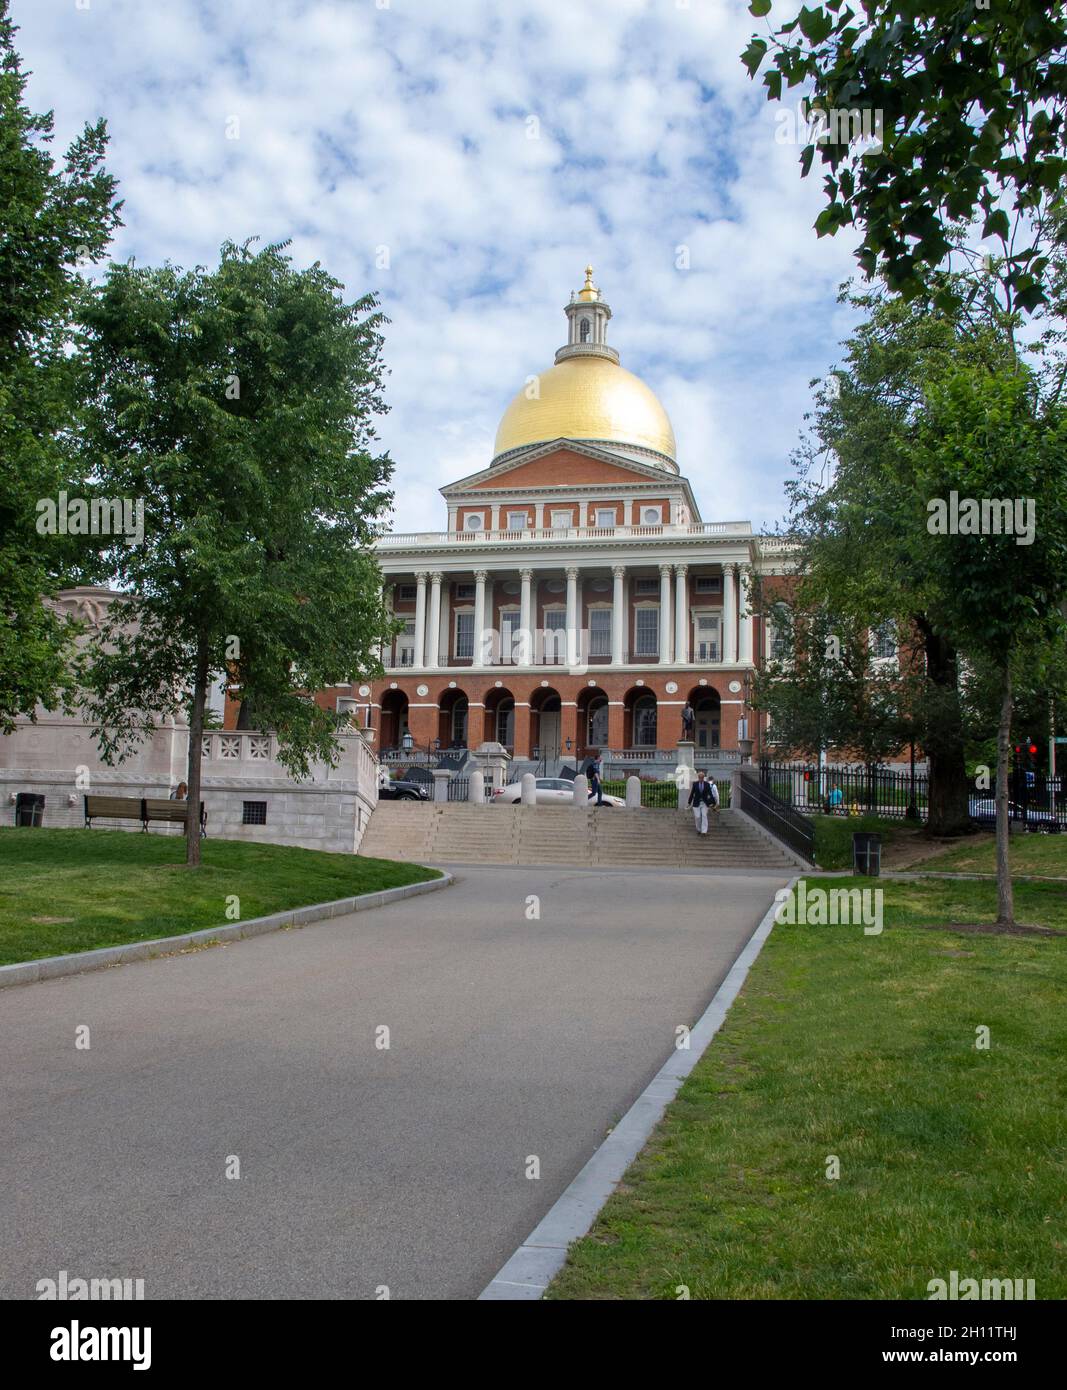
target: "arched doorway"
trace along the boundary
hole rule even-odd
[[[608,698],[605,692],[597,687],[587,687],[579,693],[577,704],[577,728],[579,751],[583,752],[589,748],[604,749],[608,747]]]
[[[658,723],[657,697],[645,687],[636,687],[626,694],[624,702],[624,726],[627,737],[627,746],[636,749],[655,749],[657,745]]]
[[[515,701],[511,691],[505,688],[496,688],[486,694],[484,724],[484,741],[498,742],[511,751],[514,746]]]
[[[694,739],[697,750],[718,750],[721,745],[721,698],[718,692],[708,687],[697,687],[689,692],[689,702],[693,707],[695,715],[695,726]]]
[[[531,737],[534,748],[539,750],[538,757],[551,759],[560,757],[561,745],[561,698],[557,690],[541,687],[531,696]]]
[[[439,730],[438,736],[443,750],[468,747],[469,700],[465,692],[457,689],[449,689],[443,693],[440,699]]]
[[[381,740],[379,754],[400,747],[404,733],[408,731],[409,700],[406,694],[399,690],[389,690],[383,695],[381,705]]]

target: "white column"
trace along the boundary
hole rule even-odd
[[[740,612],[738,646],[738,664],[748,664],[752,662],[752,618],[749,602],[749,589],[751,581],[751,567],[747,565],[739,566],[738,576],[739,582],[739,606]]]
[[[545,509],[543,501],[536,504],[535,513],[535,525],[538,530],[543,529],[545,524],[544,517],[544,511]]]
[[[681,564],[674,567],[676,581],[675,604],[675,664],[686,664],[689,660],[689,622],[687,588],[687,565]]]
[[[533,644],[533,627],[531,593],[532,570],[523,568],[520,572],[521,584],[520,611],[520,640],[518,648],[517,665],[528,666],[532,664]]]
[[[671,626],[672,618],[671,595],[671,566],[663,563],[660,567],[661,588],[660,593],[659,638],[659,661],[661,665],[671,663]]]
[[[736,567],[732,564],[725,564],[723,568],[723,611],[721,660],[727,664],[735,664],[735,610],[734,577]]]
[[[567,587],[566,594],[566,647],[567,665],[572,666],[578,665],[578,621],[577,583],[579,570],[575,567],[571,567],[566,570]]]
[[[474,646],[473,665],[478,666],[485,665],[484,654],[485,586],[487,575],[486,570],[477,570],[475,574],[476,591],[475,596],[474,625]]]
[[[426,667],[434,669],[439,666],[440,628],[441,616],[441,592],[442,572],[432,572],[426,647]]]
[[[416,577],[417,589],[415,619],[414,668],[423,668],[425,652],[426,600],[426,572],[417,572]]]
[[[612,644],[611,664],[616,667],[624,663],[624,635],[625,609],[624,586],[625,566],[617,565],[612,568],[613,578]]]

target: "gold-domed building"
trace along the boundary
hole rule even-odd
[[[413,753],[501,743],[512,756],[511,775],[535,768],[550,772],[594,747],[603,751],[612,777],[634,771],[669,775],[677,764],[684,706],[692,705],[697,763],[737,762],[739,737],[747,737],[746,677],[774,634],[749,608],[754,568],[770,571],[747,522],[703,522],[689,480],[680,473],[674,432],[662,403],[646,383],[620,365],[619,354],[606,340],[611,311],[587,266],[584,282],[564,307],[569,331],[551,366],[528,377],[501,417],[491,458],[482,470],[443,487],[449,522],[444,532],[385,535],[377,548],[388,594],[402,631],[383,653],[386,676],[320,697],[354,709],[386,762],[409,762]]]
[[[586,282],[566,308],[569,325],[569,341],[556,352],[555,365],[530,379],[508,406],[497,430],[493,464],[504,461],[517,450],[563,437],[630,451],[677,474],[675,437],[667,413],[649,386],[619,365],[619,353],[606,343],[606,327],[612,312],[592,282],[592,266],[586,268]]]

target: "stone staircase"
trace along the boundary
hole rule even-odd
[[[584,811],[565,807],[477,806],[466,803],[419,803],[401,801],[378,803],[358,851],[365,856],[420,862],[531,865],[706,868],[711,869],[751,869],[787,872],[796,867],[792,857],[737,813],[725,809],[713,820],[707,837],[697,836],[689,812],[653,809],[627,812],[616,808]]]

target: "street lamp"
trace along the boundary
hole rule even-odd
[[[407,754],[411,752],[414,746],[414,739],[409,729],[404,732],[401,741],[402,750]]]
[[[568,736],[565,741],[566,750],[569,754],[572,748],[572,739]]]

